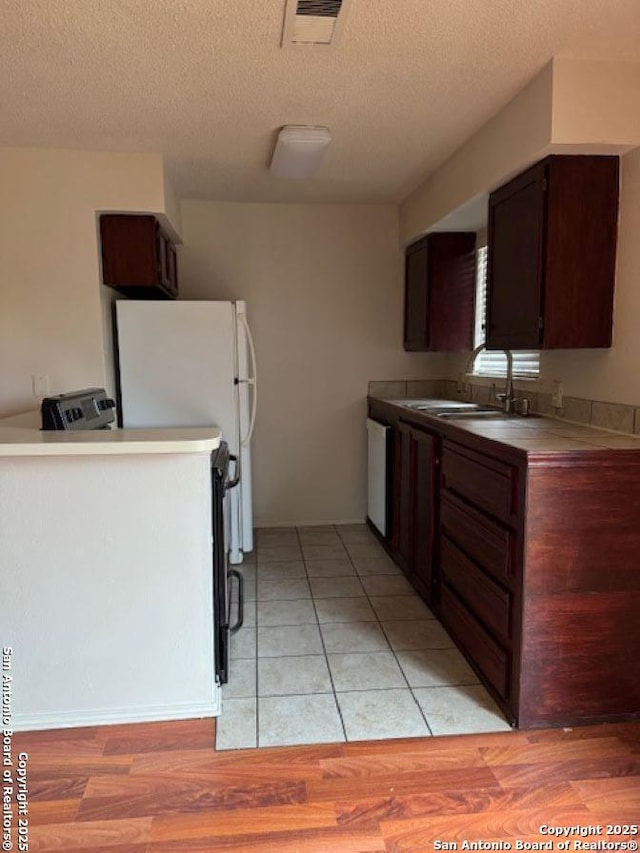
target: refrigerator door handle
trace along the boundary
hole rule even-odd
[[[239,313],[237,318],[244,328],[247,338],[248,345],[251,358],[251,371],[252,375],[245,380],[240,380],[240,382],[244,382],[253,387],[253,395],[252,408],[249,426],[247,434],[241,441],[242,446],[248,446],[254,431],[257,406],[257,369],[255,348],[250,328],[244,313]]]

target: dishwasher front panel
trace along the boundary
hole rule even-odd
[[[368,491],[367,514],[369,519],[382,535],[386,537],[389,535],[389,517],[388,492],[389,472],[388,468],[389,456],[390,427],[371,419],[367,419],[368,469]]]

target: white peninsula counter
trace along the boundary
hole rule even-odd
[[[11,647],[12,723],[15,730],[210,716],[219,714],[219,690],[214,681],[211,486],[210,454],[220,443],[220,431],[213,427],[207,429],[109,430],[78,432],[42,432],[6,422],[0,424],[0,646]]]

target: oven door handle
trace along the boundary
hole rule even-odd
[[[229,627],[229,633],[234,634],[242,627],[244,618],[244,579],[242,574],[238,570],[230,569],[227,573],[228,577],[236,578],[238,582],[238,617],[235,623]],[[230,598],[229,605],[231,605],[231,595]]]
[[[234,479],[227,481],[225,485],[225,492],[229,491],[234,488],[239,484],[241,478],[240,465],[239,459],[237,455],[229,453],[229,460],[235,463],[235,475]]]

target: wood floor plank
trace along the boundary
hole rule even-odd
[[[572,782],[572,786],[578,795],[588,808],[596,810],[600,807],[614,808],[618,807],[622,809],[635,808],[640,821],[640,776],[630,776],[614,778],[584,780]]]
[[[377,751],[372,754],[349,755],[339,758],[324,759],[320,763],[324,779],[357,779],[375,775],[421,771],[425,772],[487,766],[479,747],[450,749],[425,749],[424,747],[420,750],[405,751],[394,753]]]
[[[545,763],[554,762],[558,753],[558,741],[545,740],[540,742],[530,742],[519,744],[508,742],[501,745],[481,747],[479,751],[484,761],[491,766]],[[609,758],[613,760],[621,758],[629,758],[630,754],[629,748],[617,737],[612,737],[572,739],[564,742],[562,752],[563,760],[586,760],[591,758],[604,759]]]
[[[211,749],[215,742],[215,727],[213,719],[203,719],[153,723],[142,723],[135,726],[118,726],[104,727],[112,730],[101,735],[104,740],[104,755],[117,755],[174,750]]]
[[[371,828],[389,820],[408,820],[419,817],[441,815],[465,815],[489,811],[550,807],[579,807],[581,803],[580,794],[568,783],[556,783],[551,785],[504,789],[499,786],[469,790],[449,791],[431,791],[422,794],[335,803],[338,824]]]
[[[89,779],[89,776],[52,776],[29,772],[28,777],[29,796],[30,802],[51,800],[78,799],[82,797]]]
[[[636,722],[606,723],[598,725],[527,730],[527,739],[532,743],[537,743],[545,741],[558,741],[562,742],[578,740],[582,738],[593,739],[614,737],[640,747],[640,725]]]
[[[48,732],[19,733],[13,736],[13,753],[26,752],[32,760],[66,757],[85,758],[100,757],[103,753],[103,745],[98,739],[96,735],[83,736],[75,734],[73,729],[55,730],[56,737],[50,738],[43,737]]]
[[[205,838],[184,840],[173,842],[154,842],[149,845],[147,853],[386,853],[386,846],[379,832],[371,833],[331,828],[322,828],[293,833],[279,832],[264,834],[244,835],[240,838],[211,836]]]
[[[561,780],[576,781],[584,779],[602,778],[624,776],[640,776],[640,761],[632,756],[612,757],[606,754],[604,758],[572,759],[545,763],[521,764],[494,766],[492,770],[502,786],[509,787]]]
[[[20,750],[38,747],[59,742],[88,741],[93,740],[99,743],[99,735],[111,727],[105,726],[87,726],[78,727],[36,730],[27,732],[15,732],[14,737],[14,743]]]
[[[213,779],[207,785],[199,781],[181,782],[166,776],[125,778],[120,791],[106,796],[98,794],[86,795],[82,802],[77,817],[78,821],[163,815],[200,812],[227,811],[235,809],[259,808],[304,803],[307,799],[306,788],[303,782],[292,781],[240,787],[219,784]],[[92,792],[99,790],[98,780],[92,781]]]
[[[546,807],[532,809],[502,810],[461,815],[440,816],[401,821],[389,821],[381,824],[381,830],[390,853],[414,853],[433,850],[433,843],[436,839],[456,843],[461,847],[463,842],[479,840],[486,842],[509,841],[515,846],[515,839],[526,839],[532,841],[549,841],[548,836],[540,834],[540,827],[546,823],[562,826],[590,823],[591,816],[584,807],[572,808],[561,806]]]
[[[220,774],[214,771],[208,774],[196,774],[190,777],[175,776],[167,773],[141,774],[122,776],[91,776],[84,792],[85,801],[95,798],[123,798],[142,797],[150,795],[185,797],[197,795],[201,791],[208,791],[217,796],[227,791],[233,793],[234,802],[237,795],[243,798],[242,791],[247,791],[246,800],[252,794],[256,801],[272,797],[279,802],[289,801],[293,795],[298,803],[302,795],[306,800],[306,791],[303,780],[297,779],[291,774],[285,779],[273,781],[262,776],[259,771],[254,771],[250,782],[240,785],[227,781],[227,772]],[[248,774],[239,776],[243,782]]]
[[[362,778],[340,777],[322,780],[318,782],[309,782],[308,788],[309,801],[331,801],[353,797],[356,790],[360,796],[368,797],[415,794],[427,789],[431,791],[464,790],[496,786],[496,778],[489,767],[474,767],[434,770],[429,771],[423,770],[403,772],[385,771],[373,776],[369,775]]]
[[[128,774],[131,768],[133,756],[123,756],[67,757],[62,754],[55,756],[47,755],[41,756],[32,750],[29,754],[28,775],[30,780],[41,780],[72,777],[89,777],[99,774]]]
[[[30,826],[35,826],[58,823],[69,823],[75,820],[81,800],[79,799],[64,799],[66,800],[29,801],[28,810],[28,817]]]
[[[86,848],[91,853],[148,853],[149,846],[146,844],[118,844],[116,845],[111,845]]]
[[[163,771],[170,761],[173,774],[191,777],[195,774],[217,774],[220,779],[237,780],[257,778],[274,781],[293,777],[304,778],[321,778],[322,770],[319,761],[341,757],[341,744],[242,750],[214,752],[211,748],[199,750],[176,751],[170,756],[163,753],[147,753],[133,756],[131,774],[150,774]]]
[[[528,740],[528,731],[515,731],[477,734],[447,735],[425,738],[410,738],[398,739],[394,741],[398,753],[421,751],[426,748],[435,752],[450,752],[460,750],[471,750],[496,743],[501,744],[507,739],[516,743],[521,742],[526,744]],[[351,756],[385,754],[389,752],[389,742],[381,740],[373,741],[355,741],[342,744],[342,750],[345,757]]]
[[[81,823],[72,822],[33,827],[30,833],[30,851],[41,853],[84,850],[91,851],[103,847],[117,850],[118,846],[135,845],[144,847],[150,839],[151,817],[125,820],[111,820]]]
[[[215,837],[252,835],[259,833],[290,832],[302,832],[312,829],[337,826],[335,811],[331,803],[314,803],[266,808],[240,809],[222,813],[218,812],[207,812],[191,815],[180,815],[152,818],[151,841],[180,840],[215,834]]]

